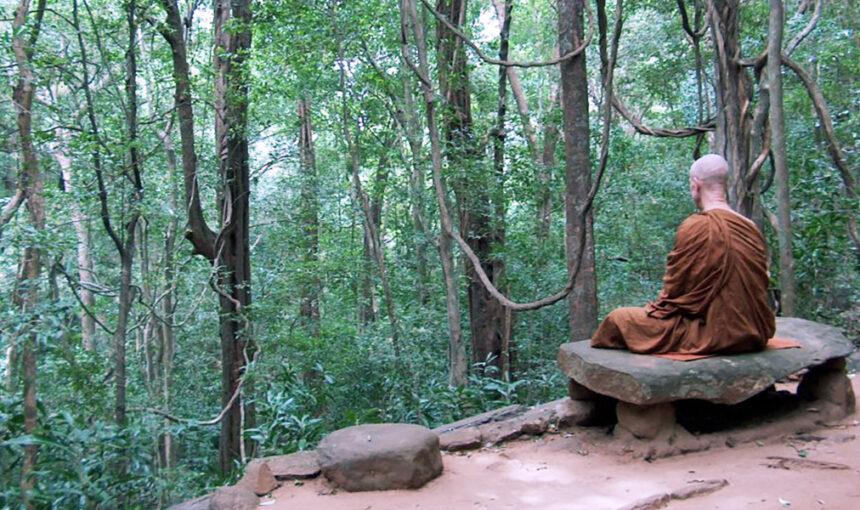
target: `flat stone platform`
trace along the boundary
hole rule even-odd
[[[558,352],[558,361],[561,369],[573,382],[601,395],[608,396],[623,402],[643,406],[689,399],[697,399],[723,404],[736,404],[756,395],[785,377],[802,369],[820,366],[832,360],[842,360],[856,349],[837,328],[799,318],[777,318],[777,336],[795,341],[804,347],[761,351],[754,353],[723,355],[693,361],[681,362],[622,350],[590,348],[588,340],[563,344]]]

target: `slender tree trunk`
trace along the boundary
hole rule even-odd
[[[739,39],[739,0],[709,0],[709,20],[713,43],[715,67],[714,84],[716,95],[716,128],[714,136],[714,150],[727,160],[730,172],[729,181],[729,202],[742,214],[750,216],[749,201],[745,202],[747,169],[749,158],[749,137],[751,118],[750,108],[751,86],[750,80],[740,64],[741,50]]]
[[[418,72],[422,86],[428,134],[431,146],[431,160],[434,170],[434,175],[440,175],[442,166],[441,147],[436,115],[436,101],[434,88],[430,78],[425,39],[424,22],[419,20],[414,0],[401,0],[402,49],[403,59],[410,58],[406,37],[411,26],[418,52],[419,64]],[[460,321],[459,300],[456,285],[452,249],[452,238],[444,225],[446,218],[442,217],[443,226],[438,245],[443,272],[446,294],[446,305],[449,334],[448,356],[449,364],[449,386],[459,386],[465,384],[467,367],[465,346],[463,342]],[[441,206],[447,207],[447,199],[443,183],[439,182],[436,187],[437,199]]]
[[[82,213],[79,202],[72,198],[69,206],[77,240],[76,251],[76,257],[78,277],[80,288],[78,292],[82,304],[85,309],[78,314],[81,325],[81,338],[84,349],[92,352],[95,348],[96,325],[95,320],[91,315],[94,309],[95,301],[95,296],[91,288],[95,281],[93,271],[92,251],[88,218]],[[68,133],[63,130],[58,130],[59,143],[53,152],[54,158],[60,168],[66,193],[72,196],[76,185],[76,179],[72,169],[71,160],[61,147],[66,146],[69,139]]]
[[[301,204],[300,221],[304,232],[301,246],[304,268],[300,292],[300,316],[309,324],[312,334],[319,335],[319,299],[321,283],[318,276],[319,268],[317,268],[319,248],[318,231],[319,227],[318,212],[319,206],[318,202],[317,179],[311,117],[311,106],[309,98],[305,97],[298,100],[298,114],[300,126],[299,141],[301,182],[300,198]]]
[[[37,8],[36,19],[29,34],[26,29],[27,17],[30,5],[29,0],[21,0],[14,17],[12,47],[18,70],[17,81],[13,89],[13,100],[16,116],[19,148],[21,188],[25,194],[29,223],[37,234],[45,230],[46,216],[43,184],[38,157],[32,139],[32,110],[36,80],[31,64],[33,47],[37,39],[46,1],[41,0]],[[20,345],[22,366],[24,430],[25,434],[34,434],[38,425],[37,396],[38,328],[38,317],[36,313],[39,297],[42,250],[37,236],[24,248],[17,275],[13,301],[24,317],[28,317],[31,326]],[[20,488],[24,505],[29,509],[35,508],[30,498],[35,484],[34,473],[39,452],[36,444],[24,446],[24,459],[21,468]]]
[[[592,225],[592,216],[589,210],[585,223],[585,246],[577,246],[582,235],[581,228],[582,208],[591,187],[591,172],[588,112],[588,89],[585,56],[584,52],[561,63],[561,99],[564,122],[564,140],[566,159],[566,184],[565,205],[566,217],[565,242],[569,271],[573,272],[577,263],[576,254],[583,251],[580,271],[576,283],[569,297],[569,320],[571,341],[581,340],[590,337],[597,325],[597,304]],[[559,0],[559,52],[564,55],[582,44],[584,36],[582,17],[584,12],[584,0]]]
[[[173,380],[173,373],[175,350],[174,320],[176,304],[175,292],[177,264],[175,258],[176,240],[178,228],[178,215],[173,213],[164,236],[163,257],[160,265],[163,269],[163,294],[160,307],[162,319],[157,325],[162,330],[158,336],[160,341],[158,357],[161,408],[169,414],[172,408]],[[181,204],[174,181],[177,170],[176,153],[168,131],[161,136],[165,146],[171,185],[170,204],[172,211],[177,211]],[[160,448],[161,468],[172,469],[176,464],[177,451],[171,434],[165,432],[160,439]],[[165,427],[170,423],[165,421]]]
[[[746,180],[747,195],[741,209],[747,211],[750,217],[764,233],[764,211],[761,199],[761,168],[766,162],[767,155],[770,149],[770,139],[767,120],[769,114],[770,102],[769,87],[767,77],[763,76],[760,80],[761,88],[759,94],[759,100],[752,120],[750,132],[750,149],[748,166],[750,170]],[[754,170],[757,163],[759,170]]]
[[[539,170],[537,176],[539,185],[537,214],[538,218],[538,235],[540,239],[546,239],[549,235],[552,222],[553,190],[551,175],[552,170],[556,163],[556,148],[560,137],[560,133],[555,123],[551,118],[558,104],[558,89],[555,85],[551,91],[543,122],[543,147],[538,165]]]
[[[506,67],[499,67],[498,92],[498,103],[496,125],[493,141],[494,155],[494,168],[493,199],[495,211],[495,223],[492,227],[491,239],[495,246],[505,246],[505,230],[504,223],[506,208],[504,189],[505,179],[505,142],[506,138],[505,125],[507,110],[507,91],[508,73]],[[510,376],[513,347],[512,342],[513,315],[511,309],[502,306],[495,298],[487,298],[499,307],[498,314],[503,320],[495,325],[501,342],[499,365],[502,371],[501,376],[506,377]],[[501,12],[501,25],[499,59],[505,61],[508,57],[512,4],[511,0],[505,0]],[[496,259],[494,263],[494,285],[504,289],[505,294],[508,294],[505,272],[505,264],[503,259]]]
[[[383,154],[380,155],[374,180],[374,184],[371,190],[368,204],[369,218],[372,228],[368,228],[367,224],[363,223],[364,255],[367,266],[362,282],[362,296],[363,300],[360,304],[360,317],[363,323],[377,320],[379,311],[371,268],[380,255],[374,252],[376,246],[383,250],[381,239],[374,240],[370,230],[380,231],[381,225],[383,202],[388,181],[390,160],[388,151],[392,150],[399,137],[392,134],[382,144]],[[368,214],[364,210],[362,214]]]
[[[792,236],[789,174],[783,115],[783,96],[781,76],[781,60],[784,18],[783,0],[770,0],[768,55],[766,69],[769,86],[770,108],[769,120],[771,137],[771,149],[775,170],[779,248],[779,272],[781,311],[784,316],[794,316],[796,312],[796,293],[793,267],[794,263],[792,251]]]
[[[214,264],[217,272],[215,288],[219,294],[222,372],[222,406],[231,406],[221,421],[220,450],[220,466],[222,473],[230,472],[236,459],[244,462],[247,453],[243,439],[243,428],[254,426],[254,406],[240,397],[230,405],[231,399],[255,351],[248,311],[251,301],[250,247],[249,242],[249,156],[247,134],[247,119],[249,74],[246,68],[251,49],[251,0],[216,0],[214,12],[215,38],[215,117],[216,151],[221,179],[221,194],[218,201],[221,229],[215,241]]]
[[[499,280],[500,262],[492,256],[494,241],[502,240],[494,232],[494,223],[503,224],[503,218],[493,218],[496,212],[491,199],[494,177],[481,168],[477,158],[476,143],[473,132],[470,95],[471,91],[465,49],[461,40],[443,25],[437,25],[437,36],[439,67],[439,89],[446,102],[444,113],[444,129],[446,144],[446,157],[449,166],[461,175],[453,182],[458,204],[460,235],[467,241],[481,261],[482,268],[493,283]],[[504,341],[505,308],[493,298],[481,283],[471,261],[465,261],[473,363],[491,361],[501,375],[505,370],[504,362],[508,356],[503,351]],[[461,27],[466,25],[467,0],[437,0],[437,10],[447,16],[454,26]]]
[[[407,134],[407,141],[410,148],[411,158],[410,191],[412,202],[412,216],[416,262],[417,284],[419,302],[423,305],[428,304],[429,296],[426,287],[428,281],[427,258],[427,252],[430,239],[428,229],[424,219],[425,215],[425,180],[422,153],[422,137],[421,128],[412,91],[412,82],[407,78],[406,65],[401,57],[402,68],[401,73],[402,77],[405,130]]]
[[[551,170],[555,163],[555,152],[559,136],[559,130],[551,119],[558,102],[558,90],[557,85],[552,86],[541,124],[543,128],[543,145],[540,144],[535,127],[532,122],[528,103],[516,67],[505,67],[506,72],[522,123],[524,134],[531,158],[537,170],[536,176],[538,185],[536,193],[538,238],[544,240],[548,237],[551,224],[552,196],[551,181]],[[504,0],[493,0],[499,19],[504,19],[505,4]]]

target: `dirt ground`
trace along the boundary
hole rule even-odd
[[[351,493],[332,490],[321,477],[300,484],[289,482],[259,503],[268,509],[358,510],[403,510],[414,509],[469,510],[520,509],[562,510],[615,510],[640,504],[642,509],[667,508],[671,510],[748,509],[860,509],[860,422],[856,414],[801,433],[764,424],[765,430],[774,430],[770,436],[750,441],[719,440],[718,445],[708,450],[653,460],[619,445],[605,430],[577,428],[536,438],[521,439],[496,447],[460,454],[443,454],[444,473],[419,490]],[[725,480],[729,483],[719,490],[685,499],[671,499],[664,506],[644,504],[647,499],[674,493],[706,480]],[[860,395],[860,378],[852,376],[855,395]]]

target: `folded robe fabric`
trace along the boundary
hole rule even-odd
[[[675,361],[691,361],[718,356],[720,354],[694,354],[672,353],[664,353],[660,354],[653,354],[653,356],[668,359]],[[792,340],[780,337],[774,337],[769,339],[765,347],[766,350],[772,350],[794,348],[802,348],[802,345]]]
[[[662,289],[656,301],[642,307],[627,307],[614,310],[604,320],[591,340],[592,347],[620,348],[639,353],[671,353],[691,354],[730,353],[762,350],[775,332],[775,319],[767,301],[768,278],[766,245],[763,236],[753,222],[730,210],[712,209],[689,217],[679,226],[673,251],[669,254]]]

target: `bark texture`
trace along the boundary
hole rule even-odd
[[[566,226],[565,231],[565,242],[569,272],[573,272],[577,263],[581,263],[577,280],[569,296],[569,321],[571,341],[589,338],[597,325],[597,307],[596,280],[594,268],[594,250],[591,212],[583,209],[591,187],[591,172],[588,109],[588,86],[585,54],[583,52],[561,63],[561,101],[563,112],[563,129],[566,160],[565,167],[566,184],[565,199]],[[581,45],[584,37],[583,22],[584,0],[559,0],[559,52],[565,54]],[[585,233],[581,232],[583,213],[588,215],[584,223]],[[579,245],[579,239],[584,239],[584,245]],[[577,260],[580,253],[582,261]]]

